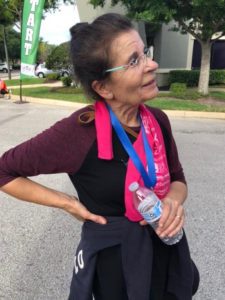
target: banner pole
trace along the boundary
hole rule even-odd
[[[23,101],[22,94],[22,79],[20,79],[20,103],[24,102]]]
[[[19,82],[20,90],[20,94],[19,94],[20,96],[19,101],[15,102],[20,104],[24,103],[23,101],[22,86],[22,81],[21,70],[21,66],[20,69],[20,78]],[[20,31],[21,35],[20,44],[21,50],[22,48],[22,35],[23,23],[21,19],[20,20]],[[23,10],[22,12],[22,20],[23,18]]]

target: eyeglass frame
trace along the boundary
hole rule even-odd
[[[126,70],[130,68],[134,68],[138,66],[140,61],[141,61],[142,58],[144,58],[146,62],[147,58],[153,59],[152,58],[151,47],[147,47],[144,49],[144,53],[139,56],[135,59],[135,62],[131,62],[127,64],[112,68],[106,70],[104,73],[108,73],[117,71],[122,70]]]

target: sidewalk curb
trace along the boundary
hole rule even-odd
[[[167,117],[188,118],[197,118],[218,119],[225,120],[225,113],[221,112],[210,112],[190,111],[169,110],[162,110],[169,116]],[[49,105],[55,105],[67,107],[71,107],[77,109],[83,108],[84,107],[88,105],[88,102],[87,104],[74,102],[55,100],[56,99],[48,99],[29,97],[23,96],[25,101],[32,103],[42,104]],[[12,101],[17,101],[21,98],[20,97],[16,95],[12,95],[11,98]]]
[[[30,88],[45,87],[63,87],[63,86],[62,82],[52,82],[54,83],[50,83],[32,84],[22,85],[22,89]],[[18,85],[14,85],[16,86],[8,86],[8,89],[18,89],[21,87]]]
[[[210,112],[192,111],[188,111],[170,110],[162,110],[170,117],[174,117],[191,118],[199,118],[216,119],[220,119],[225,120],[225,113],[221,112]]]

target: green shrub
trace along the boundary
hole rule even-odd
[[[72,82],[72,78],[69,76],[67,77],[63,77],[61,78],[63,85],[63,86],[67,87],[71,86]]]
[[[175,83],[187,83],[185,84],[189,87],[197,86],[198,84],[200,72],[199,70],[172,70],[174,71],[170,71],[169,78],[169,82],[170,84]],[[225,70],[210,70],[210,72],[209,85],[222,84],[224,84],[225,82]]]
[[[20,64],[13,64],[12,68],[13,66],[13,70],[20,70]]]
[[[181,99],[190,100],[194,100],[199,98],[200,96],[200,94],[196,91],[192,90],[188,90],[186,84],[184,83],[172,83],[170,87],[170,96]]]
[[[50,73],[52,74],[47,74],[46,77],[45,82],[47,82],[56,81],[60,79],[60,74],[56,73]]]
[[[175,93],[181,94],[185,93],[187,91],[187,87],[185,83],[172,83],[170,87],[170,90],[171,92],[177,94]]]
[[[188,87],[192,86],[196,86],[198,85],[199,75],[199,70],[189,70],[191,71],[185,70],[173,70],[175,71],[170,71],[169,76],[169,82],[170,84],[175,83],[185,83]]]
[[[210,71],[210,75],[209,84],[211,85],[220,84],[224,84],[225,82],[225,70],[212,70]]]
[[[196,100],[202,97],[202,95],[196,91],[187,90],[187,91],[182,99],[189,100]]]

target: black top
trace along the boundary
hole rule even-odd
[[[78,192],[79,197],[87,208],[93,213],[105,216],[123,216],[125,212],[124,197],[124,191],[126,171],[126,167],[129,157],[120,142],[114,130],[113,131],[113,148],[114,158],[111,160],[106,160],[98,159],[97,154],[97,141],[95,140],[82,165],[78,172],[69,176]],[[128,133],[128,136],[133,143],[136,139]]]
[[[87,107],[74,113],[70,116],[58,122],[54,125],[33,138],[25,142],[6,152],[0,159],[0,187],[19,176],[26,177],[42,174],[67,173],[72,181],[78,193],[80,201],[93,213],[105,216],[119,216],[123,215],[125,211],[124,202],[124,186],[128,156],[114,132],[113,133],[113,143],[114,157],[111,161],[99,159],[97,153],[96,133],[94,121],[85,126],[79,123],[78,118],[82,112],[91,111]],[[181,181],[185,183],[182,167],[179,161],[176,145],[173,138],[169,121],[166,115],[158,109],[152,108],[148,108],[157,120],[161,128],[163,134],[165,145],[167,158],[171,181]],[[133,143],[135,138],[128,134],[129,137]]]

